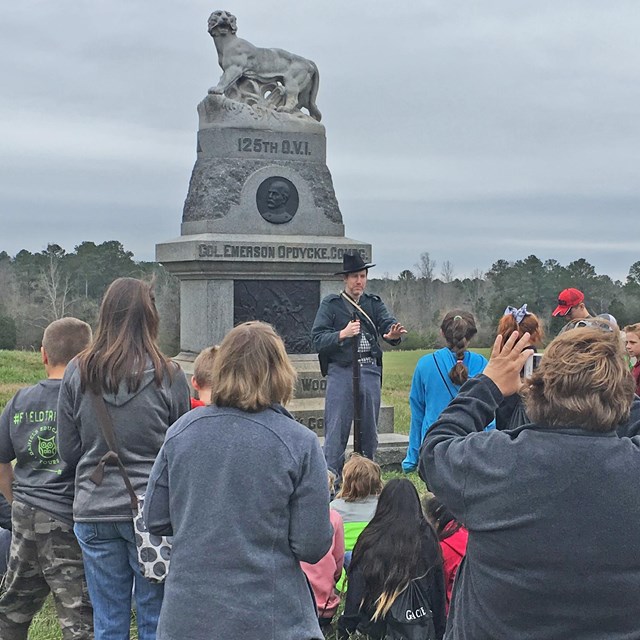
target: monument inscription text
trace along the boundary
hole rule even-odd
[[[291,155],[303,155],[310,156],[312,154],[309,148],[309,142],[300,140],[291,140],[285,139],[279,142],[272,140],[265,140],[261,138],[240,137],[237,139],[238,151],[248,153],[263,153]]]
[[[344,254],[357,251],[365,262],[369,260],[367,253],[364,249],[359,249],[351,247],[325,246],[301,246],[277,244],[270,244],[252,245],[248,244],[215,242],[216,243],[199,243],[197,251],[199,259],[221,259],[272,260],[305,261],[341,261]]]

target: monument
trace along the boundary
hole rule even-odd
[[[180,353],[177,359],[187,371],[199,350],[219,342],[234,325],[254,318],[271,323],[282,337],[300,376],[294,402],[288,407],[299,421],[322,434],[325,385],[310,340],[311,327],[321,298],[340,289],[340,278],[333,275],[340,270],[344,252],[359,252],[364,262],[371,262],[371,245],[345,237],[341,214],[326,161],[326,134],[316,102],[320,75],[314,62],[283,50],[259,48],[237,36],[236,17],[225,11],[215,11],[208,20],[208,31],[215,43],[223,76],[198,106],[197,156],[184,206],[180,238],[156,245],[156,259],[180,279]],[[382,431],[393,431],[393,408],[384,407],[380,422]]]

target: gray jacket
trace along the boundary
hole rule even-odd
[[[173,549],[157,636],[158,640],[303,640],[322,639],[312,594],[298,562],[317,563],[330,548],[334,531],[329,520],[329,497],[326,465],[316,434],[273,408],[254,414],[235,409],[209,406],[194,409],[171,427],[151,473],[145,504],[145,519],[152,534],[173,534]]]
[[[560,638],[587,640],[634,640],[639,637],[640,599],[640,438],[619,437],[615,431],[597,433],[577,428],[554,428],[531,424],[509,431],[482,431],[504,397],[488,377],[481,375],[467,382],[428,432],[421,450],[420,475],[428,481],[430,488],[469,531],[467,553],[455,580],[445,640],[505,639],[556,640]]]
[[[90,480],[90,476],[108,448],[93,408],[90,394],[81,392],[79,371],[75,360],[68,365],[64,375],[58,401],[58,450],[61,457],[69,466],[76,467],[75,478],[74,520],[81,522],[131,520],[132,515],[129,497],[122,477],[116,466],[106,466],[103,483],[99,487]],[[154,370],[145,371],[142,384],[136,392],[129,392],[123,384],[117,394],[103,394],[118,441],[119,453],[136,493],[143,493],[156,456],[162,445],[167,428],[190,408],[189,389],[184,373],[178,368],[172,376],[166,375],[160,387],[154,383]]]

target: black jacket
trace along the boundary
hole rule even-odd
[[[371,620],[374,611],[365,611],[361,606],[366,584],[360,571],[356,568],[349,571],[348,586],[344,610],[338,621],[336,637],[340,640],[345,640],[357,630],[366,633],[366,637],[376,640],[385,639],[387,630],[387,625],[384,618],[375,622]],[[443,638],[446,622],[445,604],[446,600],[443,571],[441,566],[433,568],[424,576],[419,579],[424,591],[427,595],[433,619],[437,639]]]
[[[357,310],[339,295],[335,294],[330,294],[323,299],[317,313],[312,330],[312,339],[315,350],[329,362],[337,363],[343,366],[349,366],[352,362],[353,344],[353,338],[349,338],[339,341],[339,333],[353,318],[353,314]],[[375,331],[365,317],[357,313],[361,323],[361,330],[372,345],[372,356],[378,360],[379,365],[382,361],[382,352],[378,343],[378,339],[388,332],[391,326],[398,321],[389,312],[379,296],[372,294],[363,293],[358,303],[375,325]],[[400,344],[400,339],[386,341],[392,345]]]

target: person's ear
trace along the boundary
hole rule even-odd
[[[43,365],[47,365],[49,360],[46,351],[42,345],[40,349],[41,353],[41,356]]]
[[[194,389],[199,392],[201,390],[200,387],[197,382],[195,376],[192,376],[191,379],[191,384]]]

